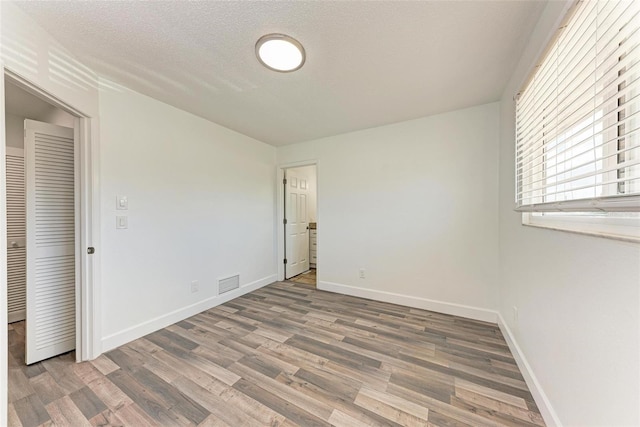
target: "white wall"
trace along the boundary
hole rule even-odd
[[[565,5],[561,2],[549,2],[517,70],[501,100],[500,195],[500,312],[508,324],[542,389],[549,399],[559,421],[566,426],[628,426],[640,424],[640,346],[640,245],[600,238],[522,226],[520,214],[514,212],[514,96],[550,34],[557,26]],[[512,306],[518,306],[519,322],[514,324]]]
[[[494,103],[449,113],[278,148],[278,165],[317,159],[319,232],[318,239],[319,288],[388,299],[396,297],[395,301],[449,312],[495,319],[495,315],[459,306],[470,306],[483,309],[497,309],[498,239],[498,104]],[[359,268],[365,268],[365,279],[358,278]]]
[[[275,165],[275,148],[139,94],[123,89],[115,90],[106,85],[100,96],[102,211],[102,265],[103,351],[222,302],[222,298],[216,298],[217,279],[239,273],[243,292],[275,281],[274,229]],[[116,195],[127,195],[129,203],[128,211],[116,211]],[[116,215],[128,215],[128,230],[116,230]],[[199,292],[191,294],[190,285],[193,280],[199,281]]]

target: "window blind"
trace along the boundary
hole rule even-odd
[[[578,2],[524,89],[516,98],[516,197],[517,211],[640,211],[640,1],[602,1],[591,0]]]

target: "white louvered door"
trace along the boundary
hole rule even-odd
[[[75,146],[73,129],[25,119],[25,152],[27,208],[27,302],[26,363],[30,364],[75,349],[76,314],[75,305],[76,274],[75,263],[75,223],[76,200],[74,188],[75,178]]]
[[[6,156],[7,227],[7,283],[8,323],[24,320],[26,315],[26,248],[25,233],[26,229],[25,204],[24,150],[22,148],[7,147]]]

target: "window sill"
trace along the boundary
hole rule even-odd
[[[558,231],[610,239],[633,243],[640,243],[640,218],[631,218],[622,220],[618,218],[578,217],[549,217],[535,216],[529,213],[522,213],[522,225],[530,227],[541,228]]]

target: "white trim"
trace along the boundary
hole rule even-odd
[[[524,212],[522,215],[522,225],[528,226],[592,236],[606,238],[634,243],[640,243],[640,217],[614,217],[586,215],[571,214],[560,216],[547,215],[545,216],[537,216],[532,213]]]
[[[99,282],[95,271],[99,263],[99,250],[89,257],[85,251],[88,246],[98,246],[100,229],[99,214],[99,190],[97,179],[99,161],[97,136],[90,131],[96,124],[95,120],[11,70],[3,67],[4,77],[20,88],[50,104],[67,112],[75,117],[74,128],[74,140],[77,135],[79,148],[76,154],[76,167],[78,174],[76,196],[80,198],[76,205],[76,215],[79,219],[79,225],[76,229],[78,235],[76,247],[77,273],[81,279],[76,289],[76,362],[93,359],[101,353],[100,344],[100,323]]]
[[[320,222],[320,202],[319,161],[317,159],[281,164],[277,165],[276,182],[277,193],[276,216],[276,251],[277,255],[276,262],[277,280],[281,281],[285,280],[284,273],[284,267],[283,260],[285,256],[284,245],[284,226],[283,222],[284,216],[284,191],[282,182],[284,178],[284,170],[293,168],[309,166],[316,166],[316,222]],[[317,239],[319,248],[319,243],[320,239]],[[318,280],[321,278],[318,275]]]
[[[453,315],[486,322],[497,323],[497,312],[493,310],[465,305],[434,300],[379,290],[367,289],[335,283],[322,281],[318,281],[317,289],[379,301],[392,303],[410,307],[433,311],[445,314]]]
[[[271,275],[250,283],[243,285],[239,288],[220,295],[213,296],[182,308],[170,312],[107,336],[102,339],[102,350],[105,352],[110,350],[180,321],[222,304],[272,283],[276,280],[276,275]]]
[[[8,348],[8,329],[5,325],[7,320],[8,314],[7,285],[7,245],[3,243],[0,247],[0,320],[2,327],[0,331],[0,346],[3,350],[0,354],[0,424],[8,423],[8,351],[4,351]],[[0,175],[3,177],[0,180],[0,241],[5,242],[7,238],[6,225],[7,218],[6,205],[6,149],[5,118],[5,101],[4,78],[0,80]],[[4,69],[2,56],[0,54],[0,69]],[[0,5],[0,16],[2,8],[4,5]]]
[[[496,313],[498,325],[524,378],[526,383],[547,426],[562,426],[560,419],[553,408],[550,401],[539,382],[527,360],[516,341],[509,327],[500,313]]]

